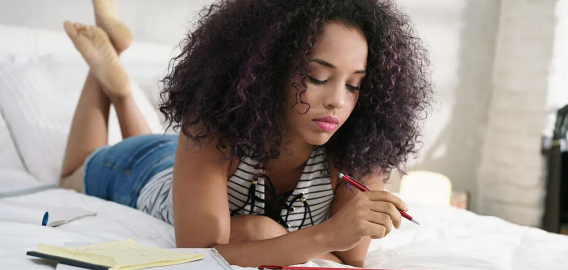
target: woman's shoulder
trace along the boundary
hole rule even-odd
[[[187,137],[180,133],[180,135],[176,152],[177,159],[183,164],[190,164],[195,165],[201,169],[206,171],[219,170],[225,171],[228,176],[232,175],[237,168],[239,163],[238,159],[230,158],[230,150],[226,147],[220,146],[218,136],[213,136],[196,141]]]

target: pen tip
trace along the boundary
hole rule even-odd
[[[416,221],[414,219],[410,221],[418,225],[422,225]]]

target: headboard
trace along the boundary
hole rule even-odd
[[[58,31],[20,27],[0,24],[0,57],[11,57],[24,56],[38,58],[44,56],[67,56],[80,57],[80,55],[73,45],[71,41],[63,30]],[[121,55],[121,60],[130,63],[159,64],[167,64],[170,59],[179,51],[176,46],[161,44],[137,42],[135,41],[130,48]]]

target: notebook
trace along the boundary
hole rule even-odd
[[[59,262],[57,270],[102,269],[122,269],[126,270],[145,269],[149,268],[159,270],[180,270],[184,269],[189,270],[195,269],[212,270],[232,270],[228,264],[218,253],[215,249],[162,249],[147,247],[129,239],[122,241],[100,244],[91,245],[83,243],[68,243],[61,247],[56,247],[40,245],[37,252],[28,252],[28,255],[47,259]],[[112,263],[116,266],[111,268]]]

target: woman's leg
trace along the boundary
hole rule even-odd
[[[130,93],[129,86],[130,82],[128,76],[118,60],[118,55],[111,43],[108,36],[101,28],[66,22],[64,26],[67,33],[90,67],[90,71],[78,104],[72,124],[62,171],[61,187],[74,189],[82,192],[82,174],[81,166],[86,158],[97,148],[107,144],[108,130],[108,113],[111,101],[114,104],[121,127],[123,138],[150,133],[148,126],[138,109]]]
[[[133,99],[128,88],[123,88],[111,89],[103,84],[103,90],[110,98],[116,110],[120,125],[123,138],[146,134],[150,134],[150,129],[146,121],[140,112]],[[132,44],[132,35],[129,29],[121,22],[117,19],[118,11],[118,0],[93,0],[95,15],[96,25],[105,31],[118,55]]]
[[[132,36],[128,28],[117,19],[118,4],[116,0],[93,0],[96,23],[104,32],[99,29],[66,22],[64,26],[66,31],[91,68],[84,86],[73,120],[68,141],[62,170],[61,187],[82,191],[82,165],[87,157],[96,149],[107,144],[108,134],[108,117],[111,102],[115,107],[120,125],[123,138],[150,133],[150,129],[135,103],[130,93],[128,76],[118,61],[118,55],[132,44]],[[115,51],[109,49],[109,40]]]
[[[118,54],[127,49],[131,45],[133,38],[131,32],[123,23],[118,20],[118,0],[92,0],[94,8],[96,25],[101,28],[106,32]]]
[[[107,144],[108,136],[108,119],[110,107],[110,100],[100,87],[98,81],[93,74],[89,72],[76,108],[72,122],[65,153],[62,169],[60,187],[74,189],[78,191],[82,191],[82,183],[71,180],[78,177],[69,178],[72,174],[80,168],[89,154],[99,147]],[[79,171],[78,175],[83,175]]]

